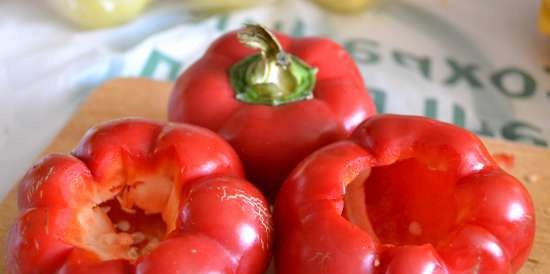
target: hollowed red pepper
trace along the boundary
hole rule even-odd
[[[498,274],[516,272],[526,260],[533,242],[535,223],[533,206],[529,194],[519,181],[499,168],[477,137],[471,133],[452,125],[421,117],[390,115],[369,118],[357,128],[351,139],[326,146],[305,159],[292,173],[282,187],[276,202],[275,219],[277,243],[275,253],[277,273],[286,274],[340,274],[377,273],[398,274],[453,273]]]
[[[235,152],[225,141],[208,130],[188,125],[161,124],[144,120],[129,119],[110,122],[91,129],[71,155],[53,154],[45,157],[29,170],[20,183],[18,204],[22,214],[11,229],[8,238],[7,270],[9,274],[90,273],[120,274],[127,273],[191,273],[263,273],[269,261],[272,229],[268,205],[259,190],[243,179],[242,167]]]
[[[295,165],[314,150],[332,142],[346,138],[360,122],[375,112],[374,105],[365,88],[362,77],[352,59],[341,46],[325,38],[291,38],[282,34],[273,35],[266,29],[257,25],[249,25],[240,33],[228,33],[213,43],[203,57],[182,74],[177,81],[170,99],[168,118],[172,121],[193,123],[215,131],[232,144],[243,161],[248,178],[273,199],[281,183]],[[255,54],[252,48],[260,49],[261,53]]]

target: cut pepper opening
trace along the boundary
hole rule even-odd
[[[129,183],[124,182],[105,192],[100,192],[95,196],[100,201],[81,207],[77,216],[75,233],[71,233],[67,240],[74,245],[93,253],[103,260],[123,259],[133,261],[153,250],[175,226],[175,222],[179,200],[173,181],[163,177],[152,177],[139,180],[133,180]]]
[[[346,193],[344,197],[344,217],[362,229],[368,231],[370,235],[375,235],[381,243],[395,245],[419,245],[429,243],[435,245],[449,233],[456,222],[458,212],[454,196],[454,189],[457,178],[447,169],[447,165],[443,162],[414,158],[400,159],[391,165],[373,167],[361,173],[346,186]]]

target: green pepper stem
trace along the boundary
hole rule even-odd
[[[246,46],[255,49],[260,50],[260,53],[245,59],[232,66],[230,73],[232,84],[237,94],[237,99],[250,103],[255,103],[273,105],[277,105],[307,99],[312,97],[312,90],[314,86],[316,69],[312,68],[296,57],[285,52],[277,39],[268,29],[261,25],[257,24],[246,24],[244,29],[237,34],[240,42]]]

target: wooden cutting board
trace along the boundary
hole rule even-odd
[[[60,152],[69,152],[76,145],[87,129],[96,123],[116,118],[131,116],[137,116],[162,121],[166,120],[166,110],[171,84],[167,83],[143,79],[116,79],[106,83],[93,92],[43,153]],[[533,198],[536,209],[537,228],[534,248],[528,261],[519,273],[526,274],[550,274],[550,150],[519,144],[514,144],[498,140],[484,139],[484,141],[492,153],[505,153],[513,155],[515,163],[508,171],[524,182]],[[16,193],[13,189],[4,200],[0,201],[0,238],[4,246],[7,230],[17,215],[16,200]],[[5,272],[4,259],[0,263],[0,274]],[[3,246],[0,250],[0,258],[4,258],[6,250]]]

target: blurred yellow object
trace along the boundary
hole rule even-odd
[[[550,0],[543,0],[541,4],[540,14],[539,21],[539,27],[540,31],[546,34],[550,35]]]
[[[361,11],[376,0],[312,0],[317,3],[323,7],[332,11],[339,12],[344,12],[348,13],[357,12]]]
[[[268,1],[262,0],[185,0],[186,4],[189,9],[193,11],[206,12],[217,12],[230,10],[235,9],[243,8],[261,3]]]
[[[151,0],[49,0],[53,8],[59,13],[71,21],[85,28],[100,28],[113,26],[127,22],[139,15],[149,3]]]

